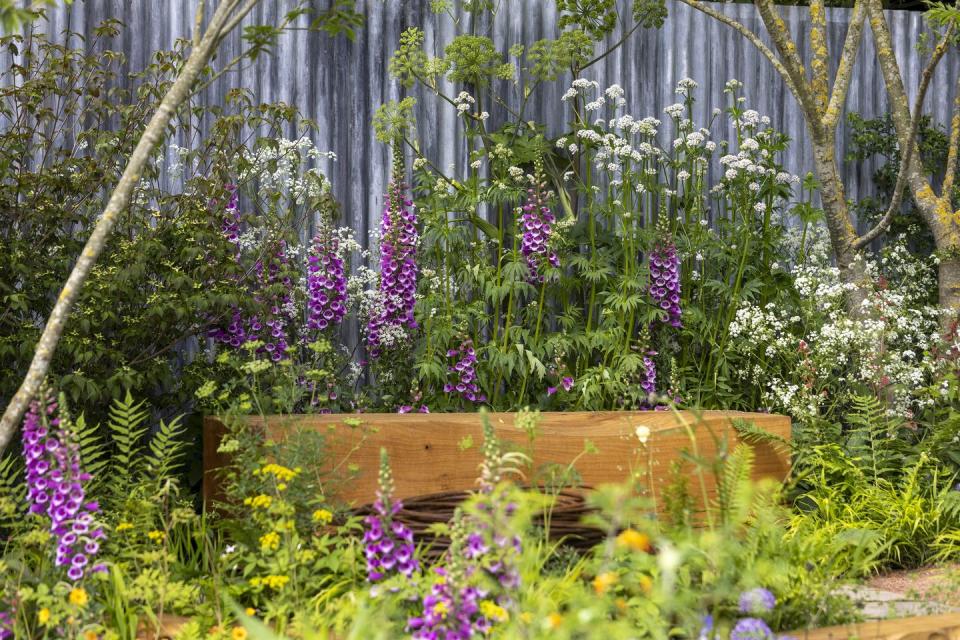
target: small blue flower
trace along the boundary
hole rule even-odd
[[[767,624],[763,620],[756,618],[743,618],[735,625],[730,634],[730,640],[774,640],[775,636]]]
[[[739,600],[739,608],[741,613],[756,615],[771,612],[776,605],[776,598],[770,591],[764,588],[754,588],[742,593]]]

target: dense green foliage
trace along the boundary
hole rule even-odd
[[[405,30],[389,67],[400,86],[424,86],[459,117],[469,158],[461,169],[436,167],[421,151],[414,98],[384,104],[371,127],[396,160],[380,234],[369,251],[336,222],[339,214],[311,129],[287,104],[257,105],[241,90],[216,107],[196,102],[176,118],[68,322],[49,380],[62,394],[43,396],[26,417],[21,448],[0,457],[0,637],[132,640],[170,615],[186,617],[178,639],[444,637],[434,629],[463,622],[470,632],[448,638],[773,638],[773,634],[853,621],[860,613],[842,588],[878,571],[958,561],[960,551],[960,354],[955,327],[943,331],[933,299],[936,261],[907,206],[884,246],[867,255],[857,314],[845,305],[850,292],[831,263],[813,177],[792,176],[778,161],[790,141],[747,104],[735,79],[709,122],[692,122],[697,82],[683,78],[661,120],[624,113],[624,87],[601,87],[582,75],[622,42],[608,42],[619,20],[626,35],[661,26],[666,10],[657,0],[637,0],[620,16],[613,0],[558,0],[557,37],[506,49],[473,27],[503,8],[490,0],[431,1],[430,8],[452,20],[456,35],[429,54],[423,29]],[[24,61],[1,71],[0,112],[10,123],[0,133],[0,398],[8,397],[24,372],[43,320],[145,121],[174,76],[183,51],[161,53],[121,91],[117,53],[91,56],[34,34],[0,40]],[[371,470],[331,456],[333,432],[289,432],[282,443],[267,439],[251,419],[305,412],[344,413],[354,448],[365,444],[364,411],[474,411],[483,425],[482,457],[476,490],[436,532],[450,540],[440,557],[397,525],[389,461],[383,453],[378,501],[363,519],[338,497],[344,484]],[[675,413],[690,441],[664,485],[662,463],[638,412],[623,483],[591,490],[584,522],[602,541],[585,550],[546,535],[557,490],[577,479],[574,467],[534,468],[528,455],[538,445],[540,410],[656,409]],[[204,507],[187,480],[197,452],[180,409],[192,406],[225,417],[223,495]],[[852,162],[881,156],[876,197],[856,204],[865,221],[878,217],[895,179],[897,151],[889,122],[853,118]],[[777,439],[747,420],[737,420],[738,441],[718,439],[695,418],[701,408],[774,410],[794,418],[793,438]],[[563,82],[566,125],[555,136],[526,112],[531,94]],[[755,452],[751,442],[789,450],[794,464],[786,483],[751,482]],[[362,23],[352,3],[337,0],[313,17],[309,29],[350,36]],[[511,451],[494,437],[485,409],[516,411],[528,445]],[[944,166],[944,134],[924,120],[920,142],[925,171],[935,176]],[[64,559],[65,538],[91,533],[72,577]],[[92,515],[64,530],[56,499]],[[248,30],[255,53],[267,50],[278,29]],[[731,140],[711,139],[721,117],[734,125]],[[577,464],[590,464],[596,446],[586,440]],[[94,35],[108,41],[120,25],[107,22]],[[698,453],[706,437],[717,447],[715,457]],[[506,109],[515,90],[521,108]],[[359,344],[343,339],[359,327]]]

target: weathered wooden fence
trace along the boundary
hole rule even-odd
[[[288,102],[319,124],[316,145],[337,154],[338,160],[327,169],[347,220],[363,239],[378,222],[389,165],[390,151],[374,139],[370,122],[378,105],[405,94],[388,73],[388,62],[405,27],[418,26],[424,29],[427,47],[439,56],[452,37],[470,26],[468,15],[456,27],[447,16],[432,14],[429,0],[356,0],[368,19],[354,42],[299,30],[285,33],[275,54],[226,77],[209,89],[208,101],[219,101],[229,89],[240,86],[250,89],[258,100]],[[733,77],[743,82],[748,105],[771,117],[775,126],[795,140],[784,158],[787,169],[801,175],[812,167],[802,119],[792,96],[766,59],[733,30],[677,1],[668,0],[669,17],[661,30],[638,30],[622,47],[589,70],[588,76],[604,87],[617,82],[627,90],[628,114],[662,117],[663,108],[677,101],[674,89],[677,81],[688,76],[699,83],[696,122],[706,124],[714,107],[725,107],[724,83]],[[47,31],[88,33],[103,19],[116,16],[129,27],[109,47],[126,53],[131,70],[143,68],[155,50],[171,47],[176,38],[189,36],[196,0],[80,0],[51,14]],[[501,49],[557,35],[555,3],[545,0],[500,0],[498,14],[487,23],[477,25],[478,32],[489,34]],[[465,148],[454,109],[427,92],[416,90],[419,132],[425,154],[440,167],[464,164]],[[872,118],[887,109],[882,79],[874,57],[872,39],[867,28],[846,108]],[[897,52],[909,84],[915,84],[923,61],[915,46],[924,27],[920,12],[891,12],[892,28]],[[570,77],[537,89],[528,106],[529,118],[546,122],[553,133],[563,131],[565,106],[560,100]],[[954,81],[960,70],[960,58],[954,50],[943,61],[928,96],[927,109],[940,123],[948,123]],[[868,195],[873,163],[844,165],[850,198]],[[846,32],[848,9],[829,9],[827,14],[830,46],[835,62]],[[276,23],[292,3],[280,0],[263,0],[247,23]],[[749,4],[722,4],[720,8],[767,38],[754,6]],[[780,7],[794,37],[805,41],[809,26],[805,7]],[[517,104],[523,88],[504,81],[500,88],[509,103]],[[241,50],[236,32],[224,45],[223,55],[232,57]],[[731,133],[721,121],[714,128],[714,140],[726,139]],[[326,8],[329,0],[313,0],[318,9]],[[629,0],[619,0],[626,16]]]

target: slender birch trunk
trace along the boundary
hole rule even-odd
[[[942,310],[941,326],[946,329],[960,317],[960,210],[954,211],[951,200],[957,169],[958,148],[960,148],[960,76],[956,80],[956,93],[948,149],[946,175],[939,194],[922,170],[916,136],[916,123],[922,109],[922,100],[936,66],[952,43],[954,30],[952,25],[942,34],[921,77],[921,90],[915,102],[912,113],[893,46],[891,33],[880,0],[866,0],[870,25],[875,39],[878,61],[889,98],[891,118],[896,129],[901,156],[918,158],[917,162],[911,163],[897,187],[898,191],[908,186],[924,221],[931,230],[939,258],[938,279],[939,304]]]
[[[46,376],[54,353],[73,305],[77,299],[90,272],[104,248],[119,215],[129,206],[143,169],[161,140],[171,119],[191,94],[195,84],[225,35],[237,25],[260,0],[224,0],[218,5],[201,37],[200,30],[206,0],[199,0],[193,49],[179,74],[148,123],[104,209],[74,266],[45,325],[26,376],[0,418],[0,451],[4,450],[13,437],[18,423]]]

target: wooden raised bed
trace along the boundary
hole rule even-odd
[[[960,613],[947,614],[875,621],[824,628],[806,631],[791,632],[785,636],[805,640],[845,640],[849,639],[864,640],[960,640]]]
[[[877,621],[818,629],[792,632],[782,636],[802,640],[960,640],[960,614],[941,615]],[[172,639],[189,620],[175,616],[165,616],[161,621],[161,633],[140,631],[137,637],[144,640],[153,639],[167,640]]]
[[[732,448],[740,440],[732,421],[742,419],[780,437],[790,439],[791,419],[782,415],[720,411],[690,412],[644,411],[640,412],[561,412],[543,414],[533,453],[534,468],[549,463],[574,466],[580,484],[592,486],[625,481],[641,464],[648,468],[655,497],[669,480],[670,465],[686,451],[710,460],[725,446]],[[375,500],[380,447],[385,447],[389,453],[398,497],[405,498],[447,491],[460,491],[474,489],[481,456],[482,424],[479,414],[355,414],[347,415],[306,415],[245,419],[264,430],[267,437],[281,442],[287,434],[299,429],[328,433],[330,458],[336,460],[349,459],[359,474],[340,488],[338,497],[357,506]],[[216,417],[207,417],[204,426],[204,495],[207,500],[218,496],[215,470],[226,462],[217,449],[226,428]],[[754,478],[785,479],[789,468],[789,453],[783,448],[763,443],[753,445],[755,452]],[[523,450],[527,445],[527,434],[515,427],[513,413],[489,413],[499,438]],[[637,426],[647,426],[650,436],[642,448],[636,434]],[[705,475],[707,494],[712,496],[715,489],[710,473]],[[699,493],[699,480],[690,484],[694,493]],[[584,453],[588,440],[595,453]]]

